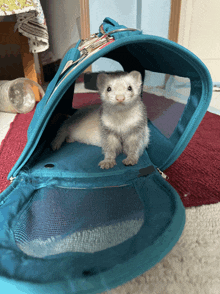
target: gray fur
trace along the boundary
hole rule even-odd
[[[147,114],[145,106],[141,100],[141,93],[142,83],[141,74],[135,70],[130,73],[118,72],[112,74],[100,73],[97,78],[97,84],[102,102],[102,106],[92,106],[79,110],[70,118],[64,123],[58,131],[57,135],[51,144],[53,150],[57,150],[65,140],[69,143],[76,141],[83,143],[90,144],[102,147],[102,151],[105,157],[98,165],[103,169],[111,168],[117,164],[115,160],[118,154],[124,152],[128,157],[122,161],[126,165],[134,165],[138,163],[139,158],[143,153],[149,142],[149,129],[147,123]],[[111,89],[109,92],[109,86]]]
[[[145,107],[141,99],[141,89],[142,83],[141,74],[138,72],[134,71],[130,73],[119,72],[115,74],[99,74],[97,80],[97,86],[99,90],[102,102],[100,117],[102,148],[105,158],[99,164],[100,167],[104,169],[112,168],[116,163],[115,159],[119,153],[124,152],[128,157],[122,161],[126,165],[133,165],[137,164],[139,158],[143,153],[149,142],[149,129],[147,125],[147,115]],[[123,102],[117,102],[117,96],[124,96],[125,98]],[[133,87],[131,91],[127,90],[129,86]],[[110,86],[111,91],[107,91]]]

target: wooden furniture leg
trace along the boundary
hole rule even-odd
[[[22,58],[24,73],[25,78],[27,78],[37,83],[38,83],[38,76],[35,67],[34,57],[33,53],[30,53],[29,50],[28,38],[22,35],[20,35],[20,50]],[[32,89],[35,95],[35,97],[36,101],[40,101],[40,94],[38,89],[37,86],[32,86]]]
[[[44,79],[40,76],[39,78],[36,71],[35,66],[34,57],[33,53],[30,53],[29,50],[28,38],[20,34],[18,31],[14,32],[14,27],[16,23],[14,22],[0,22],[0,44],[6,45],[9,44],[18,44],[20,47],[20,51],[22,59],[24,75],[25,77],[38,83]],[[40,101],[41,97],[38,88],[34,85],[32,88],[34,92],[36,101]]]
[[[81,33],[81,39],[85,39],[89,37],[90,35],[90,25],[89,8],[89,0],[80,0],[80,15]],[[92,67],[90,65],[84,72],[92,71]]]

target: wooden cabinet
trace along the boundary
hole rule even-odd
[[[30,53],[29,50],[28,38],[18,33],[18,31],[14,32],[14,30],[15,22],[0,22],[0,44],[3,45],[10,45],[17,44],[19,47],[20,52],[22,61],[23,69],[23,76],[29,79],[41,84],[42,83],[43,75],[41,74],[37,74],[35,67],[35,62],[33,53]],[[39,101],[40,99],[40,94],[38,89],[35,85],[32,88],[34,92],[36,100]],[[7,65],[5,69],[3,64],[2,68],[2,71],[6,70],[7,72]],[[18,78],[22,76],[16,76],[18,77],[14,77],[14,78]]]

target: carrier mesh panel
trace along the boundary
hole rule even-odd
[[[122,187],[91,189],[43,188],[35,192],[31,200],[20,213],[14,232],[15,241],[20,249],[27,254],[36,257],[43,257],[66,252],[79,252],[92,253],[112,247],[121,243],[138,233],[144,221],[144,207],[132,185]]]
[[[190,95],[191,89],[191,83],[189,79],[181,77],[146,71],[146,76],[144,85],[143,100],[146,106],[147,110],[148,117],[156,128],[162,133],[165,137],[170,138],[174,131],[182,115]]]

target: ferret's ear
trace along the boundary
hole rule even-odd
[[[105,85],[107,78],[108,80],[108,75],[104,73],[99,73],[101,74],[98,74],[97,78],[96,85],[99,91],[100,90],[105,86]]]
[[[136,71],[133,71],[128,74],[137,82],[135,83],[142,84],[142,77],[140,72]]]

